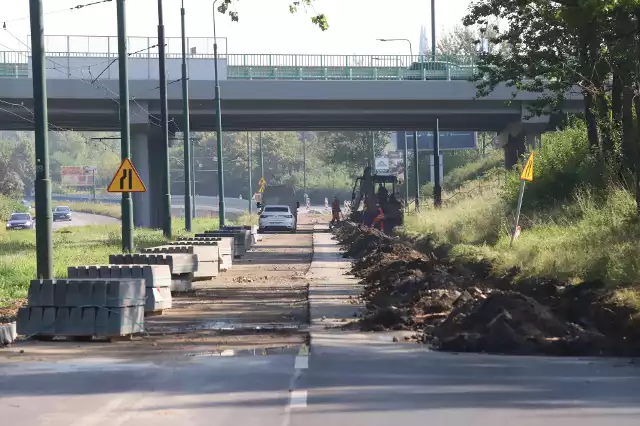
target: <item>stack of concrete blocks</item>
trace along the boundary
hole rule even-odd
[[[202,234],[196,234],[196,237],[234,237],[234,258],[240,258],[246,254],[246,253],[251,247],[252,240],[250,231],[246,230],[219,230],[215,231],[206,231]]]
[[[142,249],[141,253],[189,254],[196,255],[198,264],[197,271],[194,272],[194,280],[209,280],[219,275],[219,250],[217,244],[205,246],[197,246],[190,244],[171,244],[167,245]]]
[[[151,314],[162,313],[163,310],[172,308],[171,284],[172,280],[170,268],[168,265],[92,265],[90,266],[76,266],[68,268],[68,277],[76,279],[105,278],[140,278],[145,280],[145,314]]]
[[[14,343],[17,336],[17,326],[15,321],[10,323],[0,324],[0,347]]]
[[[170,288],[171,292],[182,292],[191,291],[193,287],[192,283],[194,274],[197,270],[198,266],[197,256],[193,254],[178,253],[174,254],[150,253],[137,253],[133,254],[118,254],[109,256],[109,263],[116,265],[168,265],[171,273],[171,283]]]
[[[252,242],[252,244],[256,244],[257,242],[262,241],[262,235],[258,233],[258,226],[256,225],[245,225],[243,226],[226,226],[221,229],[226,230],[249,230],[251,234]]]
[[[179,237],[178,241],[169,243],[171,245],[188,245],[201,246],[214,245],[218,247],[219,256],[218,261],[219,271],[222,272],[227,271],[231,269],[234,256],[234,237]]]
[[[90,337],[94,336],[109,337],[125,336],[142,332],[144,327],[145,279],[121,278],[123,279],[79,279],[35,280],[31,282],[28,294],[28,307],[18,310],[17,330],[18,334],[30,336],[59,336]]]

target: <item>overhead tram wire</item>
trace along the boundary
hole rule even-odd
[[[61,9],[51,11],[43,13],[43,16],[46,16],[66,12],[71,12],[89,7],[111,2],[112,0],[97,0],[92,2],[81,4],[77,4],[77,5]],[[21,21],[30,19],[30,16],[23,16],[25,17],[15,18],[3,21],[3,28],[6,28],[6,24],[9,23]]]
[[[109,99],[119,105],[118,95],[106,86],[95,81],[88,80],[82,76],[79,76],[72,74],[73,69],[50,58],[46,57],[47,61],[63,70],[68,71],[68,75],[74,79],[78,80],[90,85],[95,88],[103,89]],[[147,117],[151,118],[155,121],[150,120],[149,123],[157,127],[161,127],[159,123],[160,119],[152,114],[146,109],[134,98],[130,98],[130,101],[133,101]],[[28,52],[31,52],[31,48],[6,28],[5,29],[6,32],[17,41],[28,49]],[[25,53],[3,46],[18,55]],[[145,118],[143,116],[131,110],[132,114],[142,118]]]

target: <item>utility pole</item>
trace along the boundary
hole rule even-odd
[[[260,168],[261,178],[264,178],[264,165],[263,144],[263,132],[259,132],[259,148],[260,164]]]
[[[118,55],[119,75],[119,113],[121,145],[121,158],[123,161],[131,156],[130,148],[130,123],[129,100],[128,71],[127,32],[126,31],[126,9],[125,0],[117,0]],[[121,202],[121,213],[122,251],[130,253],[134,251],[133,231],[134,227],[133,218],[133,206],[131,193],[123,192]]]
[[[420,185],[419,174],[418,141],[418,132],[414,130],[414,145],[413,149],[414,153],[414,159],[413,157],[414,167],[415,191],[415,201],[416,211],[419,211],[420,203]]]
[[[36,171],[35,182],[36,236],[37,278],[42,279],[53,279],[52,211],[51,194],[51,182],[49,172],[48,123],[46,77],[44,43],[43,13],[41,0],[30,0],[30,17],[34,108],[35,132],[35,149]]]
[[[163,203],[162,207],[163,225],[163,233],[166,238],[171,238],[172,234],[172,229],[170,183],[169,154],[168,117],[167,85],[166,78],[165,36],[164,32],[162,0],[158,0],[158,37],[159,59],[159,72],[160,94],[161,118],[162,144],[161,148],[162,156],[162,165],[164,168],[162,178],[162,183]]]
[[[249,213],[252,214],[253,212],[253,205],[252,201],[253,197],[252,182],[252,159],[253,149],[249,131],[247,133],[247,149],[248,159],[247,163],[248,169],[248,195],[249,195],[248,199],[249,203]]]
[[[197,182],[196,175],[195,151],[196,150],[192,149],[191,153],[192,175],[192,189],[193,187],[192,194],[193,194],[192,201],[192,218],[197,218],[197,209],[196,196],[197,198],[196,190],[197,186],[196,185]]]
[[[404,203],[405,207],[405,211],[408,212],[409,189],[408,184],[409,184],[408,173],[408,149],[407,142],[408,132],[404,131],[404,149],[403,153],[404,157],[404,189],[405,195],[404,193],[405,198]]]
[[[182,68],[182,81],[183,113],[184,160],[185,192],[184,200],[185,210],[185,230],[191,233],[193,212],[192,211],[192,190],[191,173],[192,165],[191,161],[192,155],[192,150],[190,138],[189,103],[188,90],[188,72],[186,58],[186,34],[185,15],[184,0],[182,0],[181,9]]]
[[[440,175],[440,149],[439,126],[439,120],[440,119],[436,118],[436,124],[434,134],[433,154],[434,162],[434,206],[437,208],[441,207],[442,199],[442,191]]]
[[[221,108],[220,91],[218,71],[218,49],[216,33],[216,10],[215,5],[218,0],[214,0],[213,5],[213,24],[214,46],[214,71],[215,89],[216,111],[217,154],[218,180],[219,208],[219,226],[222,227],[225,225],[225,212],[224,189],[223,159],[222,154],[222,131]]]
[[[432,46],[432,61],[435,62],[436,60],[436,29],[435,6],[435,0],[431,0],[431,26],[432,38],[431,42]]]
[[[306,132],[302,132],[302,136],[303,156],[303,181],[304,193],[307,193],[307,171],[306,167],[307,163],[306,158]]]

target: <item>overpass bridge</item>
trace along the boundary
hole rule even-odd
[[[423,58],[406,55],[316,55],[223,54],[218,57],[223,127],[227,131],[296,130],[431,130],[438,118],[442,131],[500,131],[505,144],[523,145],[526,136],[538,135],[549,128],[549,117],[527,118],[527,103],[539,97],[536,93],[516,92],[504,86],[499,87],[487,97],[476,99],[476,87],[469,79],[477,72],[472,60],[461,58],[442,58],[434,62],[425,62]],[[119,129],[118,70],[115,38],[107,38],[106,49],[48,49],[46,54],[49,122],[52,130],[106,131]],[[160,202],[160,172],[158,150],[150,149],[161,139],[159,121],[160,112],[158,70],[158,55],[153,51],[154,39],[145,38],[147,46],[142,52],[131,48],[134,40],[130,40],[129,66],[132,146],[132,158],[143,180],[149,183],[150,191],[135,197],[137,225],[152,226],[160,223],[153,206]],[[0,51],[0,130],[33,130],[32,103],[31,57],[28,51]],[[214,58],[211,53],[191,49],[188,58],[191,131],[215,131]],[[179,133],[182,120],[182,96],[180,84],[172,84],[181,80],[181,54],[171,50],[172,40],[168,38],[167,67],[170,131]],[[583,109],[582,96],[571,94],[565,108],[570,111]]]

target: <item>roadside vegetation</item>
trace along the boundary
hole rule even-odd
[[[516,204],[520,182],[521,165],[506,174],[487,169],[485,183],[479,191],[476,177],[469,174],[470,180],[460,183],[457,191],[462,195],[454,196],[439,210],[429,207],[419,213],[407,216],[405,231],[411,237],[449,246],[453,257],[464,262],[489,262],[495,277],[513,276],[514,281],[552,278],[572,284],[587,282],[601,282],[611,288],[621,288],[612,296],[620,303],[630,303],[640,311],[640,287],[632,284],[640,282],[640,223],[636,216],[635,194],[627,190],[617,174],[604,168],[600,169],[596,158],[591,154],[585,125],[581,121],[564,130],[543,135],[542,147],[536,151],[533,182],[526,185],[520,222],[521,233],[511,248],[510,239],[515,220]],[[473,164],[465,165],[462,170],[481,169],[485,159]],[[454,170],[452,174],[458,176],[463,173]]]

